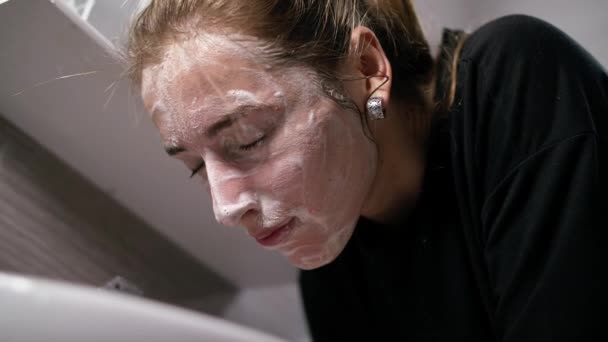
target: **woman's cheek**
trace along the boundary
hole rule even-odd
[[[269,181],[268,188],[270,188],[270,194],[278,200],[290,206],[297,206],[302,205],[305,186],[303,183],[303,172],[302,165],[303,161],[301,157],[294,153],[290,154],[286,154],[274,161],[266,177],[261,176]]]
[[[330,122],[324,122],[324,125],[319,125],[315,128],[318,133],[315,139],[315,144],[311,144],[307,145],[308,149],[304,152],[305,160],[303,167],[304,183],[307,190],[304,194],[306,205],[309,209],[310,214],[319,214],[323,211],[332,210],[329,206],[339,206],[340,200],[332,202],[328,201],[331,197],[340,196],[339,192],[345,190],[337,186],[342,182],[340,170],[347,166],[343,164],[342,156],[336,153],[337,147],[344,142],[334,136],[337,132],[328,129]]]

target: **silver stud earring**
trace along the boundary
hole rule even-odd
[[[378,120],[383,119],[385,118],[382,103],[383,105],[383,101],[381,97],[373,97],[368,100],[367,105],[367,110],[369,117],[373,120]]]

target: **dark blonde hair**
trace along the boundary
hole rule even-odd
[[[410,101],[424,101],[423,88],[431,82],[433,70],[433,60],[411,1],[407,0],[154,0],[139,14],[131,27],[127,49],[127,59],[129,63],[129,75],[136,85],[140,86],[143,68],[159,62],[168,44],[187,38],[189,30],[213,31],[218,29],[230,32],[246,33],[266,42],[265,51],[268,57],[278,63],[308,66],[318,73],[322,80],[335,84],[339,77],[336,66],[349,52],[350,35],[353,29],[360,25],[368,27],[376,34],[392,66],[394,78],[392,82],[393,92]]]

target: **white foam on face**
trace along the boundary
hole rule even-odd
[[[152,94],[159,94],[159,75],[158,73],[159,67],[157,64],[156,66],[145,68],[142,72],[142,97],[145,101],[145,99]],[[165,105],[161,96],[153,97],[153,102],[148,111],[149,115],[154,119],[154,115],[160,116],[167,113],[167,108]]]
[[[247,188],[243,184],[250,185],[249,179],[255,178],[259,172],[259,168],[254,168],[246,171],[242,171],[234,168],[225,168],[217,169],[215,161],[209,161],[208,173],[210,189],[214,204],[214,210],[217,220],[223,224],[236,226],[240,224],[240,219],[249,209],[255,209],[259,214],[258,228],[273,228],[280,224],[284,224],[286,219],[291,216],[288,210],[283,207],[283,203],[276,199],[272,191],[268,194],[262,191],[256,191],[254,184]],[[226,192],[228,188],[235,186],[239,186],[239,196],[235,198]],[[295,161],[287,160],[286,163],[302,163],[299,159]]]
[[[243,182],[247,183],[247,179],[254,178],[258,175],[259,170],[255,168],[246,172],[234,170],[223,171],[216,177],[212,180],[213,184],[212,196],[216,204],[216,218],[221,222],[231,222],[236,226],[239,218],[249,209],[256,209],[259,214],[258,228],[274,228],[280,224],[284,224],[286,220],[299,214],[305,212],[305,208],[285,208],[285,204],[276,198],[276,193],[272,189],[257,189],[253,186],[248,189],[242,188],[239,197],[231,201],[226,197],[226,193],[222,189],[229,187],[231,182]],[[301,168],[302,160],[296,157],[292,157],[280,162],[284,165],[296,165]],[[279,166],[279,170],[284,169]]]
[[[247,122],[246,120],[239,120],[233,125],[239,127],[235,135],[237,140],[238,140],[242,143],[249,143],[253,141],[247,141],[247,139],[252,140],[256,140],[262,137],[264,133],[263,130],[256,126]]]
[[[199,49],[196,54],[186,46],[171,48],[162,67],[157,70],[155,87],[160,95],[159,99],[171,115],[171,123],[167,129],[174,137],[196,137],[193,131],[204,128],[196,113],[203,111],[211,113],[241,104],[262,104],[261,95],[265,90],[275,98],[281,98],[289,112],[285,114],[287,122],[278,130],[283,134],[274,142],[280,148],[270,151],[256,166],[244,168],[206,156],[208,184],[212,197],[216,219],[224,225],[240,225],[242,216],[250,209],[255,209],[259,215],[256,228],[268,228],[281,224],[294,217],[296,224],[287,241],[273,248],[287,256],[299,268],[315,268],[336,257],[346,244],[352,233],[367,186],[371,185],[370,174],[374,160],[369,152],[367,138],[360,132],[355,133],[361,124],[354,113],[331,112],[330,105],[319,100],[318,91],[313,82],[302,82],[300,77],[273,78],[264,68],[247,70],[254,79],[255,89],[240,87],[220,77],[212,78],[215,74],[198,73],[188,71],[205,63],[205,67],[219,68],[219,72],[232,66],[220,64],[215,58],[218,44],[210,47],[198,42],[189,42]],[[237,143],[249,143],[266,133],[255,125],[239,119],[229,138],[237,141],[226,140],[226,146]],[[224,37],[206,37],[204,41],[222,41],[228,54],[243,56],[242,46],[237,47]],[[204,96],[201,100],[195,94],[197,82],[201,82]],[[196,141],[191,138],[191,146],[196,146]],[[305,239],[307,234],[317,238]],[[295,76],[307,76],[301,72]],[[276,154],[271,151],[283,151]]]
[[[285,223],[286,218],[289,218],[289,214],[283,207],[283,203],[275,199],[273,195],[261,194],[257,197],[259,198],[259,202],[261,214],[261,226],[264,228],[274,228],[281,224]]]
[[[257,200],[256,207],[260,211],[261,227],[272,227],[284,223],[287,218],[292,217],[296,219],[296,224],[288,240],[276,246],[264,248],[271,250],[277,250],[289,258],[297,266],[303,269],[311,269],[327,263],[332,260],[342,251],[352,234],[358,216],[348,222],[340,222],[340,218],[347,216],[354,208],[336,206],[336,211],[326,212],[321,212],[313,214],[304,206],[285,208],[283,202],[275,197],[287,187],[293,187],[294,184],[284,184],[280,182],[272,182],[273,186],[270,190],[267,188],[257,189],[265,194],[254,196]],[[303,159],[297,153],[284,156],[273,165],[274,178],[280,180],[283,173],[293,173],[295,169],[308,174],[311,179],[320,179],[317,168],[306,165]],[[356,185],[347,180],[352,179],[348,165],[335,165],[332,172],[337,172],[335,176],[335,184],[327,191],[335,193]],[[323,234],[326,239],[321,245],[314,245],[303,243],[294,238],[304,229],[313,229]],[[317,134],[320,125],[315,111],[311,110],[305,118],[305,122],[300,122],[295,125],[306,134]],[[327,159],[327,142],[322,138],[318,143],[321,148],[321,156],[317,156],[317,161],[322,168],[333,161]],[[233,205],[228,211],[233,213],[235,208],[240,208],[241,212],[252,205],[249,197],[238,198],[242,203]],[[348,134],[339,138],[345,146],[355,146],[352,135]],[[292,137],[296,142],[300,139],[303,132],[293,132]],[[304,202],[307,188],[303,187],[299,202]],[[307,177],[303,173],[302,186],[308,184]],[[248,175],[255,178],[257,173],[253,172]],[[231,175],[231,179],[234,179],[240,175]],[[324,202],[323,197],[318,197],[319,201]],[[299,146],[306,149],[306,146]],[[315,139],[310,137],[306,139]]]
[[[346,246],[354,231],[356,220],[346,227],[340,227],[340,229],[335,229],[336,233],[330,236],[329,238],[319,251],[320,252],[314,254],[310,253],[299,256],[295,262],[303,269],[313,269],[326,264],[338,256]],[[297,257],[297,249],[292,255],[293,257]]]
[[[258,170],[248,170],[246,171],[230,169],[221,173],[221,175],[218,175],[218,181],[224,183],[229,181],[242,179],[256,174]]]
[[[234,98],[237,103],[242,104],[240,103],[249,104],[247,103],[255,104],[259,103],[259,101],[257,97],[252,93],[248,91],[240,89],[236,89],[234,90],[229,90],[226,95],[226,96]]]
[[[191,106],[194,107],[196,104],[198,100],[198,97],[197,96],[193,97],[193,98],[191,102]]]
[[[232,201],[227,198],[220,192],[213,192],[213,194],[214,212],[216,220],[220,223],[227,226],[237,226],[240,224],[239,220],[242,215],[250,209],[253,209],[257,207],[257,203],[256,196],[250,192],[244,192],[240,193],[237,199]]]
[[[357,221],[355,220],[345,226],[339,227],[330,227],[334,233],[328,236],[326,240],[322,244],[316,243],[305,244],[288,241],[275,248],[282,250],[282,254],[289,258],[291,262],[299,268],[306,270],[316,268],[326,264],[337,256],[345,247],[353,232]]]
[[[280,174],[285,171],[295,167],[303,171],[304,165],[304,161],[302,157],[297,155],[291,154],[287,154],[280,157],[280,160],[277,160],[274,165],[274,173],[272,176],[275,178],[279,178]],[[280,185],[282,184],[277,184]]]
[[[218,64],[216,58],[220,50],[226,56],[237,57],[250,54],[246,46],[254,44],[255,38],[241,35],[225,35],[203,32],[199,32],[188,39],[171,44],[165,51],[161,63],[144,69],[142,83],[143,90],[153,86],[161,95],[166,104],[170,107],[171,112],[180,113],[190,110],[196,110],[196,108],[187,108],[170,91],[177,80],[185,75],[195,67],[203,63]],[[236,90],[233,94],[244,100],[252,100],[251,94]],[[221,98],[225,95],[215,86],[215,96]],[[189,103],[190,107],[195,106],[199,98],[194,97]],[[213,85],[214,81],[208,77],[205,81]],[[149,78],[153,78],[154,85],[150,84]],[[153,76],[148,78],[146,74]],[[179,81],[176,86],[179,87]]]
[[[295,127],[296,131],[305,131],[309,129],[315,125],[315,123],[316,115],[314,110],[310,110],[307,121],[302,121],[297,123]]]
[[[151,108],[150,113],[151,114],[158,113],[162,114],[167,112],[167,109],[162,100],[163,99],[158,99],[153,105]]]
[[[316,114],[314,110],[311,110],[309,113],[308,122],[308,126],[311,127],[315,122],[315,116]]]

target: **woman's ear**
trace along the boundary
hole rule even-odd
[[[366,103],[370,97],[382,97],[385,109],[389,104],[392,75],[392,71],[390,63],[379,41],[374,33],[368,28],[364,26],[358,26],[351,32],[350,51],[348,61],[344,66],[349,70],[343,70],[344,74],[353,79],[362,78],[361,82],[345,82],[344,85],[349,93],[361,108],[366,108]]]

